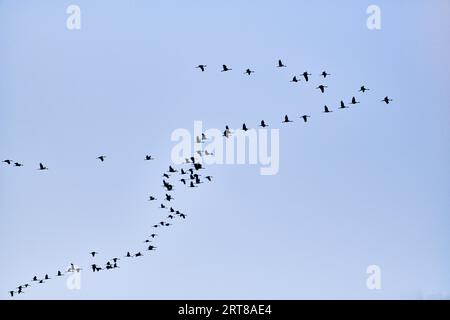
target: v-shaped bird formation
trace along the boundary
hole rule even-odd
[[[157,207],[167,214],[163,220],[154,223],[151,227],[156,230],[167,229],[177,222],[185,220],[188,216],[173,204],[176,198],[173,194],[178,187],[193,188],[199,187],[203,184],[213,182],[213,176],[207,174],[201,159],[214,154],[207,150],[195,152],[190,158],[185,159],[185,163],[177,166],[170,164],[167,170],[162,173],[162,196],[149,195],[148,201],[157,202]],[[89,269],[95,273],[114,270],[120,268],[119,261],[135,259],[157,251],[158,247],[153,244],[158,234],[153,232],[142,240],[143,245],[138,248],[100,262],[92,260],[102,258],[101,252],[93,250],[87,253],[91,260]],[[67,274],[80,272],[84,268],[76,267],[74,263],[70,263],[70,267],[66,270],[59,270],[40,276],[35,275],[30,280],[7,292],[13,297],[26,291],[31,285],[30,283],[42,284]],[[307,114],[291,118],[287,115],[281,115],[279,120],[282,125],[292,125],[297,119],[306,124],[312,116]],[[300,76],[294,75],[289,82],[297,83],[310,81],[312,74],[305,71]],[[340,100],[338,109],[342,110],[361,103],[356,97],[354,95],[346,105],[344,100]],[[6,166],[23,167],[22,163],[15,160],[6,159],[2,161]],[[233,134],[227,124],[223,133],[224,140],[228,138]],[[259,120],[254,125],[264,128],[270,127],[266,120]],[[209,139],[203,132],[201,136],[196,137],[196,143],[203,143]],[[321,83],[314,88],[325,94],[328,86]],[[324,81],[332,75],[326,71],[322,71],[318,76]],[[242,73],[248,77],[256,72],[249,68],[245,68]],[[275,68],[288,68],[281,59],[275,64]],[[196,66],[202,73],[207,71],[207,64],[200,64]],[[224,63],[220,72],[230,72],[234,70]],[[364,94],[370,90],[363,84],[357,92]],[[37,170],[41,171],[50,170],[43,163],[39,163]],[[332,109],[324,104],[322,113],[333,113]],[[379,101],[389,104],[394,100],[386,96]],[[104,154],[95,158],[102,163],[108,159]],[[145,155],[144,161],[156,160],[152,155]],[[242,123],[241,130],[245,131],[249,130],[246,123]],[[158,202],[158,198],[163,200]]]

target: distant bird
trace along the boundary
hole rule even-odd
[[[227,138],[230,136],[230,132],[227,130],[226,129],[223,133],[223,135],[226,139]]]
[[[246,69],[246,72],[245,70],[244,74],[250,75],[255,72],[250,69]]]
[[[174,199],[171,195],[167,194],[165,194],[166,200],[169,201],[173,200]]]
[[[164,209],[165,208],[166,208],[164,204],[160,204],[160,208]]]
[[[333,111],[329,110],[329,109],[325,104],[324,109],[324,113],[329,113]]]
[[[48,275],[47,273],[44,278],[46,280],[50,280],[51,279]]]
[[[321,77],[322,75],[324,79],[325,78],[330,75],[332,74],[330,74],[325,71],[324,70],[321,74]]]
[[[306,123],[308,119],[310,116],[308,115],[305,115],[301,116],[301,117],[305,123]]]
[[[150,155],[146,155],[145,158],[146,161],[150,160],[154,160],[154,158]]]
[[[62,276],[64,275],[60,272],[62,271],[58,271],[57,276]]]
[[[387,95],[383,100],[380,101],[387,103],[385,104],[388,104],[392,101],[394,100],[390,99]]]
[[[185,219],[187,215],[186,215],[182,213],[180,215],[181,218]]]
[[[99,253],[94,251],[89,253],[93,256],[91,257],[96,257],[94,256],[98,254]]]
[[[146,250],[150,251],[154,251],[152,250],[156,249],[156,247],[152,245],[148,246],[148,249]]]
[[[371,89],[365,88],[365,86],[361,86],[359,91],[358,92],[366,93],[364,92],[369,90]]]
[[[19,167],[23,166],[24,165],[18,162],[16,162],[15,161],[14,166]]]
[[[14,295],[15,291],[9,291],[9,292],[12,298]]]
[[[169,168],[168,172],[173,173],[178,172],[178,170],[176,170],[171,166],[169,166]]]
[[[222,67],[224,68],[220,71],[223,72],[230,71],[233,69],[226,67],[228,66],[224,64]]]
[[[46,167],[41,163],[40,162],[38,170],[48,170],[48,168]]]
[[[281,60],[278,60],[278,65],[277,66],[278,68],[285,67],[287,66],[283,64]]]
[[[208,179],[206,180],[211,181],[213,177],[211,176],[206,176],[205,179]]]
[[[347,107],[341,99],[340,103],[340,107],[338,108],[343,109],[348,108],[348,105]]]
[[[119,260],[121,259],[119,258],[114,258],[111,260],[115,263]]]
[[[158,199],[153,196],[149,196],[149,201],[153,201]]]
[[[190,185],[189,187],[193,188],[198,186],[194,185],[194,184],[191,180]]]
[[[353,95],[351,102],[349,103],[354,105],[355,104],[359,104],[360,102],[356,100],[356,99]]]
[[[6,160],[1,161],[9,165],[11,164],[13,160],[6,159]]]
[[[126,256],[124,257],[132,257],[130,253],[131,252],[127,252]]]
[[[286,123],[293,122],[291,119],[290,121],[287,115],[284,116],[284,121],[281,123]]]
[[[183,178],[179,180],[182,182],[185,186],[186,184],[186,179]]]
[[[195,67],[198,68],[203,72],[204,72],[206,67],[207,67],[207,65],[203,65],[201,64]]]
[[[34,276],[32,280],[33,281],[38,281],[37,276]]]
[[[163,176],[164,177],[168,179],[171,178],[169,177],[171,176],[166,173],[164,173]]]
[[[138,257],[142,256],[144,255],[140,252],[137,253],[133,256]]]
[[[302,75],[307,83],[309,80],[309,76],[312,74],[309,74],[306,70]]]
[[[328,87],[324,85],[320,85],[315,89],[320,89],[321,92],[324,93],[325,89],[326,88]]]
[[[102,163],[105,159],[107,157],[105,156],[100,156],[95,159],[97,159],[101,160]]]
[[[264,120],[261,120],[260,126],[264,128],[268,126],[265,122]]]
[[[248,129],[245,123],[242,125],[242,130],[245,131],[249,130]]]
[[[152,238],[154,238],[158,235],[156,234],[151,234],[150,237]]]
[[[167,218],[172,219],[175,217],[172,215],[168,215]]]

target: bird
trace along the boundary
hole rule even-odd
[[[163,176],[164,177],[168,179],[171,178],[169,177],[171,176],[166,173],[164,173]]]
[[[179,215],[179,216],[184,219],[185,219],[187,215],[182,213]]]
[[[148,249],[146,250],[150,251],[154,251],[152,250],[156,249],[156,247],[152,245],[148,246]]]
[[[159,235],[156,234],[151,234],[150,237],[152,238],[154,238]]]
[[[9,292],[12,298],[14,295],[15,291],[9,291]]]
[[[338,108],[343,109],[348,108],[348,105],[347,107],[341,99],[340,103],[340,107]]]
[[[301,117],[306,124],[307,120],[307,119],[311,116],[307,115],[305,115],[301,116]]]
[[[46,280],[50,280],[51,279],[48,275],[47,273],[44,278]]]
[[[105,160],[106,156],[100,156],[95,159],[98,159],[102,162]]]
[[[268,126],[263,119],[262,121],[261,119],[260,126],[264,128]]]
[[[178,170],[176,170],[171,166],[169,166],[169,168],[168,172],[173,173],[178,172]]]
[[[329,109],[325,104],[324,109],[324,113],[329,113],[333,111],[329,110]]]
[[[203,65],[201,64],[197,66],[194,68],[198,68],[203,72],[204,72],[206,67],[207,67],[207,65]]]
[[[178,181],[181,181],[185,186],[186,184],[186,179],[183,178]]]
[[[306,82],[310,81],[309,80],[309,76],[312,74],[310,74],[306,71],[302,74]]]
[[[174,199],[171,195],[167,194],[165,194],[166,200],[169,201],[173,200]]]
[[[325,89],[326,88],[328,87],[324,85],[320,85],[315,89],[320,89],[321,92],[324,93]]]
[[[129,251],[128,251],[125,257],[132,257]]]
[[[11,164],[13,160],[6,159],[6,160],[1,161],[9,165]]]
[[[205,133],[202,133],[201,136],[202,136],[201,139],[203,140],[207,140],[207,137]]]
[[[352,97],[352,99],[350,103],[350,104],[354,104],[352,105],[356,104],[361,103],[357,101],[355,97]]]
[[[208,179],[206,180],[211,181],[213,177],[211,176],[206,176],[205,179]]]
[[[321,77],[322,75],[324,79],[325,78],[330,75],[332,74],[330,74],[325,71],[324,70],[321,74]]]
[[[142,256],[144,255],[140,252],[137,253],[133,256],[138,257]]]
[[[92,257],[96,257],[94,256],[98,254],[99,253],[94,251],[89,253],[91,254],[89,255],[92,255]]]
[[[38,280],[37,276],[34,276],[32,280],[33,281],[38,281]]]
[[[380,101],[387,103],[385,104],[388,104],[392,101],[394,100],[390,99],[387,95],[383,100]]]
[[[300,82],[300,78],[299,80],[295,75],[292,79],[291,81],[290,79],[290,82],[294,82],[295,83]]]
[[[243,131],[247,131],[248,129],[245,123],[243,123],[242,128]]]
[[[189,187],[193,188],[198,186],[194,185],[194,184],[191,180],[190,185]]]
[[[167,218],[172,219],[175,217],[172,215],[168,215]]]
[[[48,170],[48,168],[46,167],[41,163],[40,162],[38,170]]]
[[[57,276],[62,276],[64,275],[60,272],[62,271],[58,271]]]
[[[285,67],[287,66],[283,64],[280,58],[278,61],[278,65],[277,66],[278,68]]]
[[[366,88],[364,85],[359,88],[361,89],[357,91],[360,92],[365,93],[365,91],[371,90],[367,88]]]
[[[18,167],[22,167],[24,165],[18,162],[16,162],[15,161],[14,166]]]
[[[160,204],[160,208],[164,209],[165,208],[166,208],[164,204]]]
[[[290,121],[287,115],[284,116],[284,121],[281,123],[286,123],[293,122],[291,119]]]
[[[157,198],[153,196],[149,196],[149,201],[153,201],[158,199]]]
[[[253,71],[252,70],[247,68],[245,72],[243,73],[245,74],[250,75],[255,72]]]
[[[146,155],[145,158],[146,161],[150,160],[154,160],[154,158],[150,155]]]
[[[231,71],[233,69],[226,67],[228,66],[224,64],[223,66],[222,64],[223,70],[222,68],[221,72]]]

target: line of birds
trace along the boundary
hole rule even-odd
[[[190,158],[186,158],[184,163],[178,168],[169,165],[168,170],[162,173],[162,186],[164,190],[162,200],[157,208],[169,211],[166,219],[152,225],[153,229],[168,227],[172,225],[171,221],[177,217],[182,220],[186,219],[187,215],[176,209],[171,205],[175,199],[172,193],[175,189],[175,185],[176,181],[189,188],[195,188],[207,181],[212,182],[213,176],[205,174],[200,174],[201,170],[205,170],[201,160],[205,156],[210,156],[214,154],[206,150],[197,150]],[[91,264],[91,268],[92,272],[99,272],[105,270],[111,270],[119,268],[118,262],[121,258],[115,257],[108,260],[103,264],[95,263]],[[151,243],[159,234],[152,233],[143,241],[146,247],[145,251],[154,251],[158,248]],[[79,272],[83,269],[71,263],[69,269],[64,272],[58,270],[55,277],[61,277],[65,274]],[[22,294],[26,288],[32,286],[28,283],[17,287],[9,292],[12,298],[16,294]],[[145,256],[141,251],[133,252],[127,251],[123,258],[135,258]],[[52,279],[46,274],[41,278],[34,276],[31,281],[40,284]],[[199,144],[205,143],[209,138],[202,132],[201,136],[197,136],[195,142]],[[9,165],[13,165],[19,167],[24,165],[9,159],[2,161]],[[232,133],[228,125],[226,125],[223,137],[228,138]],[[286,115],[283,118],[282,123],[290,123],[295,122]],[[354,105],[361,103],[353,96],[348,105]],[[300,117],[305,124],[311,116],[305,114]],[[387,96],[381,100],[387,104],[394,101]],[[259,126],[265,128],[269,126],[265,120],[261,120]],[[338,109],[344,109],[349,108],[342,100]],[[362,85],[358,91],[364,93],[370,89]],[[149,195],[148,201],[157,201],[158,199],[155,195]],[[154,160],[155,158],[150,155],[145,155],[144,161]],[[94,258],[100,254],[96,251],[92,251],[88,254]],[[320,85],[317,88],[323,93],[328,86]],[[281,68],[287,66],[279,59],[277,67]],[[309,80],[310,73],[306,72],[302,75],[306,81]],[[333,112],[325,105],[323,110],[324,114]],[[106,156],[102,155],[95,158],[103,162],[106,160]],[[321,75],[324,79],[332,74],[323,71]],[[204,72],[207,65],[198,65],[197,68]],[[49,170],[40,162],[38,170]],[[232,71],[225,64],[221,72]],[[241,129],[245,131],[250,130],[244,122]],[[255,71],[248,69],[244,72],[249,75]],[[300,81],[295,75],[291,82],[296,82]],[[180,179],[173,179],[174,176]]]

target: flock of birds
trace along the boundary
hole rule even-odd
[[[168,166],[168,170],[162,174],[162,186],[164,190],[159,202],[159,208],[167,211],[167,215],[165,219],[154,224],[152,227],[155,230],[159,228],[166,228],[171,226],[174,219],[185,220],[188,215],[173,207],[172,203],[174,199],[173,192],[175,189],[175,183],[191,188],[195,188],[206,182],[211,182],[214,178],[204,172],[205,168],[201,160],[205,156],[214,155],[207,150],[197,150],[191,157],[185,159],[185,163],[176,168],[171,165]],[[92,272],[98,272],[112,270],[120,268],[119,263],[121,259],[131,259],[144,256],[144,252],[154,251],[158,248],[152,243],[159,234],[152,232],[143,242],[146,246],[140,251],[127,251],[122,257],[113,257],[103,263],[93,263],[89,266]],[[54,273],[54,277],[61,277],[66,274],[79,272],[83,269],[71,263],[69,268],[64,271],[58,270]],[[32,285],[28,282],[8,291],[11,297],[17,294],[23,294],[25,289],[29,288]],[[34,283],[41,284],[52,279],[48,273],[41,277],[35,276],[29,281]],[[348,105],[355,105],[360,103],[354,95],[346,105],[341,99],[339,109],[345,109],[350,107]],[[305,82],[309,82],[311,74],[306,71],[300,77],[294,76],[289,82],[300,82],[302,76]],[[3,163],[17,167],[24,167],[22,163],[8,159],[4,159]],[[209,138],[202,132],[201,136],[197,136],[195,142],[198,144],[204,144]],[[229,138],[232,132],[227,124],[223,133],[224,138]],[[316,87],[322,93],[324,93],[329,86],[321,84]],[[282,118],[282,123],[290,123],[294,121],[286,115]],[[49,169],[42,163],[40,163],[36,170],[43,171]],[[324,70],[319,76],[325,79],[332,75]],[[206,71],[207,65],[201,64],[195,67],[203,72]],[[387,95],[380,101],[388,104],[393,101]],[[228,72],[234,70],[223,64],[221,72]],[[359,88],[358,92],[364,93],[370,89],[363,85]],[[279,59],[276,68],[284,68],[287,66]],[[333,112],[326,104],[323,108],[323,113],[329,113]],[[306,114],[299,117],[306,123],[311,116]],[[96,251],[92,251],[88,254],[94,259],[100,254]],[[95,158],[101,162],[106,161],[106,155],[101,155]],[[261,120],[259,126],[264,128],[269,127],[265,120]],[[148,201],[154,202],[159,199],[155,196],[150,194]],[[151,154],[144,157],[145,161],[156,160]],[[248,68],[243,73],[250,76],[254,71]],[[245,122],[240,129],[245,131],[249,130]]]

